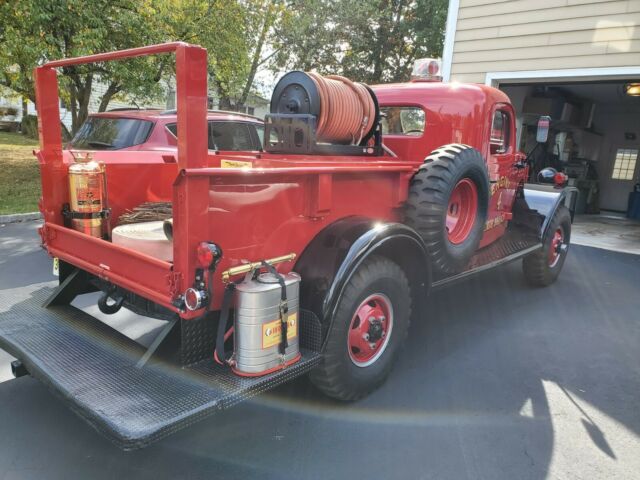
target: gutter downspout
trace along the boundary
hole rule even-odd
[[[454,46],[459,9],[460,0],[450,0],[448,8],[444,45],[443,50],[443,58],[442,62],[443,66],[443,82],[449,82],[450,80]]]

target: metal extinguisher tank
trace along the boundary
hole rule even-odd
[[[300,359],[299,344],[299,286],[301,278],[297,273],[282,274],[286,287],[287,346],[282,355],[280,348],[282,337],[282,289],[277,277],[271,273],[263,273],[254,278],[250,276],[236,286],[236,303],[234,329],[234,355],[235,359],[234,370],[237,374],[251,376],[265,374],[293,363]]]
[[[98,238],[103,236],[104,211],[106,210],[106,181],[104,164],[96,162],[88,157],[83,161],[77,161],[69,166],[68,174],[69,182],[71,228]]]

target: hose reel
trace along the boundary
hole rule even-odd
[[[379,124],[380,112],[376,97],[372,90],[364,84],[351,81],[344,77],[334,75],[324,76],[311,72],[291,71],[281,78],[273,92],[270,109],[271,113],[266,119],[267,129],[275,132],[278,139],[274,146],[271,135],[266,135],[265,147],[267,151],[279,152],[285,150],[294,153],[373,154],[378,152],[373,147],[379,145]],[[371,147],[366,149],[359,148],[352,151],[340,147]],[[338,147],[331,150],[330,145]]]

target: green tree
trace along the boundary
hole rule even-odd
[[[151,10],[148,3],[132,0],[51,0],[44,2],[37,0],[22,0],[18,2],[3,2],[0,8],[0,21],[5,27],[0,35],[0,83],[35,102],[35,92],[32,71],[34,66],[49,60],[133,47],[151,43],[157,38],[155,29],[149,27]],[[61,96],[69,106],[72,118],[72,131],[77,130],[87,117],[92,87],[99,81],[107,86],[101,97],[99,108],[104,111],[114,96],[124,91],[133,96],[152,97],[160,93],[157,85],[167,60],[143,59],[68,67],[62,68],[61,87]]]
[[[221,104],[231,104],[242,92],[243,81],[249,70],[249,53],[244,36],[246,32],[246,10],[240,2],[233,0],[153,0],[156,18],[164,37],[173,40],[178,40],[201,45],[208,49],[209,77],[219,96]]]
[[[287,4],[292,16],[278,33],[281,41],[289,45],[289,50],[278,57],[277,66],[281,68],[298,68],[304,70],[316,69],[323,73],[339,73],[356,80],[372,83],[407,80],[414,60],[423,57],[436,57],[441,55],[446,19],[447,1],[443,0],[290,0]]]

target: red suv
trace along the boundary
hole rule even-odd
[[[177,150],[177,118],[176,111],[121,109],[106,112],[91,114],[66,147],[67,149],[90,150]],[[256,117],[234,112],[208,111],[208,133],[209,149],[222,152],[230,151],[262,151],[264,131],[263,121]]]

